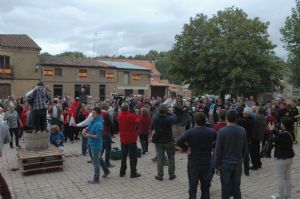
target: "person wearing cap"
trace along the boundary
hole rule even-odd
[[[46,118],[47,114],[47,107],[48,109],[47,102],[52,98],[44,85],[45,84],[41,81],[40,81],[35,88],[26,93],[26,97],[28,98],[28,101],[32,107],[33,113],[32,111],[33,125],[33,133],[46,133],[47,126],[47,122]]]
[[[164,180],[163,179],[164,171],[163,165],[164,167],[164,154],[167,153],[168,159],[169,161],[168,166],[169,180],[173,180],[176,178],[175,171],[175,149],[172,128],[172,124],[176,122],[177,118],[175,114],[174,113],[170,113],[167,105],[163,104],[159,106],[159,114],[153,120],[150,131],[154,130],[154,132],[152,136],[152,141],[155,145],[157,156],[157,169],[158,175],[154,178],[160,181]]]
[[[57,125],[52,125],[51,127],[50,144],[54,145],[55,146],[61,150],[65,149],[64,148],[64,139],[65,139],[63,134],[60,130],[60,127]]]

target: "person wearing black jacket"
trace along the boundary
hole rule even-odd
[[[272,197],[276,199],[280,199],[284,198],[288,199],[292,198],[291,195],[292,184],[291,183],[291,167],[293,160],[294,154],[295,156],[293,149],[293,139],[291,134],[287,130],[287,125],[289,125],[289,120],[288,122],[287,118],[283,118],[281,122],[281,127],[282,131],[277,134],[276,137],[270,139],[270,141],[274,142],[275,144],[275,149],[274,153],[276,169],[277,174],[278,178],[278,193],[272,196]]]
[[[164,180],[163,179],[164,172],[163,168],[164,162],[164,155],[166,151],[168,158],[169,162],[168,167],[169,176],[169,180],[173,180],[176,178],[175,171],[175,148],[174,144],[172,128],[172,124],[176,122],[177,118],[175,114],[174,113],[170,113],[169,114],[167,105],[160,105],[159,108],[159,112],[158,116],[153,119],[153,123],[152,123],[150,132],[155,131],[153,135],[152,136],[152,142],[155,143],[155,146],[157,154],[157,167],[158,175],[154,178],[160,181]]]
[[[251,147],[251,142],[252,132],[254,125],[254,119],[251,117],[252,109],[248,107],[246,107],[243,112],[243,117],[237,121],[237,124],[241,126],[245,129],[247,137],[247,144],[249,150]],[[246,176],[249,176],[249,166],[250,160],[249,153],[247,150],[247,153],[244,158],[244,172]]]
[[[201,199],[209,199],[210,197],[209,189],[210,185],[210,180],[209,178],[211,162],[213,145],[216,139],[216,132],[211,128],[206,127],[206,115],[203,113],[196,113],[194,116],[195,121],[197,126],[194,128],[187,131],[177,140],[176,144],[183,149],[186,150],[189,148],[188,165],[189,192],[189,199],[196,199],[197,189],[199,179],[201,184]]]

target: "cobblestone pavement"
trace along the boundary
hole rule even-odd
[[[62,171],[37,174],[27,176],[23,176],[21,171],[11,171],[17,167],[16,150],[10,149],[8,144],[5,146],[3,152],[3,158],[0,163],[1,171],[9,186],[14,198],[32,198],[43,199],[50,198],[77,199],[86,198],[90,199],[94,198],[113,199],[140,199],[144,198],[151,199],[161,198],[184,199],[188,198],[188,185],[186,168],[187,162],[186,154],[176,154],[176,172],[177,178],[173,181],[169,181],[166,175],[164,181],[158,181],[153,178],[156,173],[156,164],[150,160],[155,154],[153,145],[151,143],[149,153],[138,159],[138,171],[143,175],[139,178],[135,179],[131,179],[128,174],[123,178],[119,178],[120,161],[111,161],[117,167],[111,168],[111,175],[106,179],[101,179],[101,183],[96,185],[91,185],[86,182],[93,175],[93,169],[92,164],[87,163],[88,157],[80,155],[81,147],[81,142],[78,141],[73,144],[69,143],[65,143],[65,155],[64,170]],[[276,190],[276,179],[273,159],[263,159],[263,168],[257,171],[252,171],[249,177],[242,175],[242,185],[241,187],[243,198],[250,199],[269,199]],[[300,173],[295,169],[300,167],[299,155],[294,158],[292,170],[293,194],[294,199],[300,198]],[[220,181],[219,176],[215,176],[210,190],[212,199],[221,197]],[[300,151],[300,144],[294,146],[297,155]],[[119,146],[118,141],[116,137],[114,147]],[[198,191],[198,198],[200,198],[200,188]],[[167,169],[165,166],[165,172],[167,175]]]

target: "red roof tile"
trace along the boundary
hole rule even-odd
[[[19,48],[29,48],[39,50],[41,50],[41,48],[28,36],[24,34],[0,34],[0,47],[4,47]]]
[[[60,66],[79,67],[100,67],[115,68],[114,66],[104,63],[98,60],[87,58],[70,58],[66,57],[50,56],[40,56],[40,64],[44,66]]]

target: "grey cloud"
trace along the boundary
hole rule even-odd
[[[114,55],[121,54],[125,55],[142,54],[152,49],[159,50],[167,50],[171,48],[174,42],[174,38],[176,34],[180,34],[184,23],[188,23],[190,17],[194,17],[197,13],[202,12],[209,16],[226,7],[234,5],[246,11],[251,18],[258,16],[264,21],[270,21],[271,24],[269,30],[271,41],[277,45],[276,51],[279,56],[285,56],[286,53],[282,47],[279,29],[283,26],[286,16],[290,15],[291,7],[295,5],[293,1],[280,0],[274,1],[270,0],[262,1],[257,0],[247,1],[234,0],[226,1],[213,0],[207,1],[191,0],[187,1],[183,0],[129,0],[116,0],[112,1],[102,0],[53,0],[49,1],[41,0],[0,0],[5,3],[0,8],[0,29],[4,33],[24,33],[41,42],[43,51],[70,50],[74,50],[81,51],[92,57],[93,41],[95,32],[99,33],[96,38],[96,46],[95,50],[97,55],[105,54]]]

